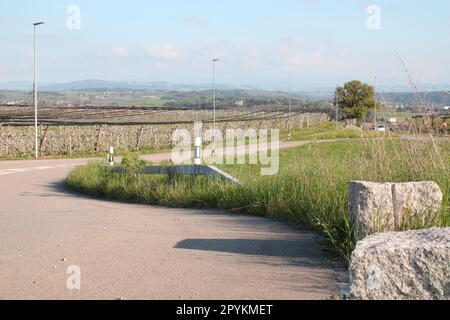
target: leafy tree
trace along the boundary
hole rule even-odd
[[[336,88],[334,106],[337,104],[342,111],[346,118],[351,119],[356,119],[360,120],[363,119],[367,112],[372,109],[376,108],[375,91],[373,87],[364,83],[355,80],[346,83],[344,87],[340,87]]]

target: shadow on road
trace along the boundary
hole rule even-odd
[[[274,239],[263,240],[251,239],[187,239],[178,243],[175,248],[180,249],[206,251],[266,257],[275,257],[289,260],[289,264],[296,264],[307,265],[311,267],[322,265],[324,261],[317,255],[317,249],[309,245],[309,241]]]
[[[40,186],[50,190],[49,192],[21,192],[18,196],[25,197],[47,197],[76,198],[87,198],[83,195],[71,190],[65,186],[64,180],[61,181],[54,182],[43,185]]]
[[[272,257],[280,260],[269,262],[279,265],[289,265],[304,266],[310,268],[321,268],[326,266],[322,252],[317,244],[317,238],[315,234],[303,227],[284,221],[283,222],[272,219],[239,214],[231,212],[217,210],[166,208],[168,214],[173,213],[178,215],[179,210],[182,210],[182,215],[187,218],[207,216],[215,218],[208,224],[214,224],[226,226],[228,231],[237,234],[248,232],[249,228],[255,233],[261,233],[268,234],[268,239],[187,239],[179,242],[175,245],[174,249],[202,251],[207,252],[225,253],[257,257],[259,263],[267,264]],[[160,208],[151,205],[125,202],[84,195],[68,189],[63,181],[53,182],[46,185],[50,192],[43,194],[26,194],[32,196],[48,197],[53,196],[72,198],[91,199],[101,202],[123,206],[137,206],[148,209],[148,214],[152,215],[152,208]],[[232,219],[238,215],[240,219]]]

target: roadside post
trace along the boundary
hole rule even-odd
[[[196,165],[200,165],[202,164],[201,155],[202,140],[201,137],[196,137],[195,140],[195,146],[194,163]]]
[[[110,166],[114,166],[114,147],[111,146],[109,152],[107,161]]]

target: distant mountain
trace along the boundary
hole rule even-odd
[[[420,92],[427,92],[446,91],[450,90],[450,84],[418,84],[416,89]],[[405,85],[393,85],[389,86],[383,85],[377,88],[379,92],[385,92],[410,93],[414,91],[414,90],[411,86]]]
[[[160,90],[167,91],[202,91],[211,89],[211,84],[174,84],[167,82],[139,82],[117,81],[111,81],[92,79],[62,83],[42,83],[38,85],[41,91],[62,91],[95,90],[151,90],[156,91]],[[8,82],[0,83],[0,90],[32,90],[32,82],[22,81],[17,81],[15,82]],[[249,89],[254,89],[248,86],[238,86],[218,84],[215,86],[220,90]]]
[[[409,92],[397,92],[379,93],[383,98],[383,100],[391,104],[397,105],[401,105],[413,107],[418,106],[424,104],[427,106],[437,105],[444,106],[450,106],[450,91],[444,91],[420,92],[416,94]]]
[[[32,90],[32,82],[30,81],[13,81],[11,82],[1,82],[0,85],[0,90],[19,90],[21,91]]]
[[[90,79],[86,80],[76,81],[64,83],[50,84],[44,84],[40,86],[41,90],[63,91],[76,90],[101,89],[129,89],[133,86],[130,83],[122,81],[118,82],[114,81],[109,81],[101,80]]]
[[[168,82],[149,82],[127,81],[110,81],[94,79],[85,80],[62,83],[39,83],[39,89],[43,91],[71,91],[94,90],[138,90],[161,91],[178,91],[182,92],[193,91],[202,91],[211,90],[211,84],[175,84]],[[304,85],[305,89],[294,93],[297,97],[306,97],[314,100],[319,99],[328,99],[332,97],[336,87],[330,86],[316,87],[312,86],[308,87]],[[287,92],[287,88],[270,84],[261,84],[257,86],[232,85],[216,84],[217,90],[239,90],[273,92]],[[15,81],[13,82],[0,82],[0,90],[11,90],[32,91],[32,81]],[[404,85],[393,85],[389,86],[381,85],[377,89],[378,92],[391,93],[410,93],[413,91],[411,87]],[[424,84],[418,86],[419,91],[450,91],[450,84]]]

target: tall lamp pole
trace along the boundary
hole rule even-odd
[[[213,145],[212,156],[215,157],[216,153],[216,97],[215,78],[215,63],[221,60],[217,59],[214,59],[212,60],[213,64],[213,131]]]
[[[36,39],[36,27],[44,24],[44,22],[38,22],[33,24],[34,28],[34,77],[33,88],[34,100],[35,122],[35,156],[36,160],[39,156],[38,143],[38,115],[37,106],[38,102],[37,97],[37,72],[36,45],[37,44]]]
[[[375,80],[374,93],[375,105],[374,112],[375,116],[374,123],[375,127],[375,131],[377,131],[378,126],[377,117],[377,78],[375,75]]]
[[[292,133],[292,92],[291,79],[292,77],[290,73],[289,76],[289,127],[288,140],[291,141]]]
[[[339,129],[339,98],[338,93],[336,88],[335,96],[336,110],[336,129]],[[337,85],[337,88],[339,88],[339,85]]]

